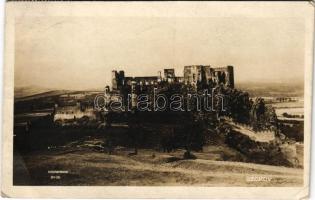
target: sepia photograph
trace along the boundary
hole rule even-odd
[[[76,2],[8,2],[6,31],[10,33],[6,38],[5,105],[5,131],[4,146],[5,153],[10,155],[4,166],[10,166],[10,187],[55,186],[150,186],[166,188],[172,186],[194,188],[230,187],[234,188],[265,188],[267,195],[276,195],[267,188],[282,188],[284,194],[287,187],[303,190],[308,187],[311,122],[311,105],[314,8],[310,3],[258,2],[153,2],[109,2],[85,4]]]

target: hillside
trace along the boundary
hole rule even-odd
[[[98,140],[91,140],[80,143],[74,143],[65,146],[61,149],[53,149],[44,153],[33,153],[27,156],[23,156],[23,162],[17,154],[15,157],[14,166],[15,172],[14,182],[19,185],[23,185],[31,182],[36,185],[96,185],[161,186],[173,185],[180,186],[186,185],[203,186],[295,186],[303,184],[303,169],[238,162],[226,157],[229,154],[233,157],[237,156],[235,152],[227,147],[211,146],[203,152],[194,152],[198,159],[194,160],[184,160],[182,157],[184,150],[179,150],[169,153],[158,152],[153,150],[145,149],[139,150],[138,155],[129,156],[133,149],[117,147],[113,155],[109,155],[103,152]],[[68,172],[63,174],[48,174],[48,170],[60,170]],[[231,161],[223,161],[224,157]]]

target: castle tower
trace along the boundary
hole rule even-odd
[[[164,77],[166,81],[170,83],[173,82],[174,82],[175,76],[175,70],[173,69],[164,69]]]
[[[162,78],[162,76],[161,71],[158,71],[157,81],[160,82],[161,82]]]
[[[233,88],[234,88],[234,71],[233,66],[227,66],[227,71],[226,69],[227,73],[227,81],[226,83],[228,87]]]
[[[121,90],[125,83],[125,76],[124,71],[120,71],[118,72],[115,70],[113,70],[112,73],[112,90]]]
[[[112,90],[117,90],[118,86],[117,80],[118,82],[117,78],[117,74],[118,75],[116,70],[113,70],[112,73]]]

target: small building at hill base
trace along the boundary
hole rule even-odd
[[[96,119],[96,114],[94,109],[89,107],[88,108],[86,107],[81,106],[80,103],[77,103],[77,105],[72,105],[68,106],[58,107],[58,105],[55,106],[54,116],[53,120],[55,121],[60,120],[72,120],[79,119],[84,117],[88,117],[91,121],[92,120]]]

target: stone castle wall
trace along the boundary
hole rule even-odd
[[[175,76],[175,69],[164,69],[164,76],[159,72],[157,76],[133,77],[125,77],[124,71],[120,71],[112,70],[112,90],[120,90],[127,86],[131,86],[133,82],[138,85],[155,85],[162,81],[170,83],[174,82],[188,84],[195,86],[197,86],[197,83],[212,84],[218,85],[222,84],[227,87],[234,88],[234,73],[233,66],[230,66],[218,68],[213,68],[209,65],[205,66],[206,65],[193,65],[189,66],[184,66],[184,77],[179,77]]]

